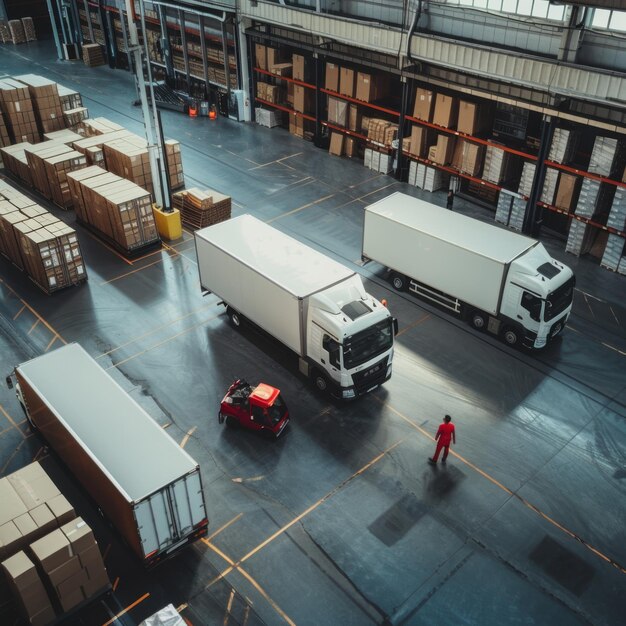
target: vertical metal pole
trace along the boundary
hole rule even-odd
[[[63,9],[61,4],[61,0],[56,0],[56,4],[58,12],[60,24],[61,24],[61,29],[63,37],[63,42],[70,45],[71,41],[68,34],[66,29],[66,25],[65,21],[63,17]]]
[[[185,19],[183,10],[179,9],[178,14],[180,33],[183,55],[184,63],[184,67],[187,83],[187,88],[189,92],[191,91],[190,86],[191,81],[189,68],[188,57],[186,34],[185,29]]]
[[[203,74],[206,87],[205,88],[208,95],[209,87],[208,62],[207,57],[206,34],[204,16],[200,15],[199,14],[198,19],[200,38],[201,50],[203,66]]]
[[[87,0],[83,0],[83,4],[89,32],[90,38],[91,43],[96,43],[93,28],[90,11]]]
[[[240,53],[240,61],[239,66],[240,70],[239,83],[244,91],[244,121],[250,121],[254,118],[253,114],[254,106],[255,90],[254,79],[249,72],[250,63],[254,56],[251,51],[252,45],[250,39],[246,37],[244,24],[244,20],[240,20],[236,26],[236,31],[235,35],[239,44],[238,49]]]
[[[548,155],[554,131],[554,120],[551,116],[545,115],[542,121],[541,138],[536,168],[531,191],[523,224],[522,233],[536,237],[539,233],[541,228],[543,209],[537,205],[541,197],[546,171],[545,161]]]
[[[166,73],[170,80],[175,80],[175,75],[173,69],[173,65],[171,52],[169,35],[167,25],[167,9],[158,4],[156,6],[158,12],[161,29],[161,43],[162,51],[166,68]]]
[[[126,26],[126,21],[123,9],[119,8],[119,14],[120,22],[124,44],[125,45],[128,65],[129,71],[132,71],[132,60],[130,52],[130,48],[128,34]],[[146,34],[147,33],[143,32],[143,36],[144,42],[146,39]],[[148,63],[150,62],[149,58],[145,61]]]
[[[228,45],[227,41],[228,37],[228,33],[226,27],[226,23],[222,21],[221,25],[222,37],[222,47],[224,59],[225,80],[227,93],[228,95],[228,100],[230,100],[230,93],[231,89],[230,78],[230,67],[228,51]]]
[[[401,75],[401,81],[402,91],[400,112],[397,139],[398,143],[395,174],[396,179],[401,180],[403,179],[405,168],[405,158],[402,147],[403,143],[406,111],[408,110],[410,93],[409,84],[405,75]]]
[[[321,90],[323,82],[323,75],[325,62],[325,58],[320,57],[318,52],[313,52],[315,71],[315,133],[314,135],[315,139],[314,144],[319,147],[321,145],[322,137],[322,125],[321,120],[322,112],[324,109],[324,104],[323,100],[325,96]]]
[[[64,56],[62,46],[59,37],[58,30],[57,17],[54,11],[53,6],[51,0],[47,0],[47,5],[51,20],[53,34],[57,51],[57,55],[59,60],[63,60]]]
[[[80,19],[80,15],[78,9],[77,3],[75,0],[71,0],[70,4],[72,11],[76,42],[80,45],[82,45],[84,39],[81,26]]]

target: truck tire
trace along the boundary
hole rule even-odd
[[[393,273],[391,278],[391,282],[393,286],[397,291],[401,292],[406,290],[408,281],[404,275],[397,273]]]
[[[239,422],[232,416],[228,415],[225,420],[226,426],[233,429],[237,429],[239,426]]]
[[[519,336],[519,332],[513,327],[504,327],[502,334],[502,338],[505,343],[510,346],[516,346],[519,342],[520,337]]]
[[[229,306],[227,309],[227,313],[229,317],[231,324],[236,328],[240,328],[242,321],[241,315],[235,310]]]
[[[479,311],[472,311],[470,318],[470,322],[472,326],[476,329],[481,331],[486,330],[487,324],[487,318],[485,314]]]
[[[328,388],[328,380],[326,376],[318,370],[314,370],[312,374],[312,379],[315,386],[317,390],[323,393],[328,393],[329,389]]]

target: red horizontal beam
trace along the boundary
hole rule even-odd
[[[265,70],[258,68],[254,68],[256,72],[265,75],[282,80],[296,84],[308,88],[315,89],[315,86],[305,82],[289,77],[281,76]]]
[[[569,218],[585,223],[591,226],[607,232],[613,234],[626,238],[626,232],[614,228],[606,225],[601,224],[587,217],[577,215],[566,210],[541,202],[536,203],[542,207],[548,209],[553,212],[565,215]]]
[[[618,181],[596,174],[574,168],[569,166],[546,160],[545,164],[550,167],[562,170],[572,174],[578,175],[595,180],[599,182],[612,184],[618,187],[626,188],[626,182]]]
[[[383,112],[396,117],[400,116],[399,112],[391,110],[381,106],[366,102],[350,97],[346,96],[330,90],[324,88],[320,88],[320,91],[328,95],[370,108],[378,111]]]
[[[288,113],[293,114],[297,117],[300,117],[307,120],[315,122],[315,118],[303,113],[294,110],[284,106],[275,103],[271,103],[265,100],[261,99],[257,97],[256,101],[271,107]]]

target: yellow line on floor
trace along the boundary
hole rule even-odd
[[[124,609],[118,613],[112,618],[103,624],[102,626],[109,626],[119,619],[122,616],[149,597],[150,593],[148,592],[129,605]]]
[[[20,432],[20,433],[24,439],[26,439],[26,435],[19,427],[13,419],[0,403],[0,413],[2,413],[13,427]]]
[[[195,426],[188,430],[180,444],[180,447],[183,448],[185,447],[189,439],[193,433],[197,428],[197,426]]]
[[[582,538],[542,511],[533,504],[512,490],[456,452],[451,448],[449,453],[510,496],[515,499],[547,521],[552,525],[580,543],[603,560],[612,565],[622,573],[626,575],[626,568],[601,552]],[[432,435],[412,420],[390,405],[375,398],[386,408],[393,412],[416,430],[432,441],[436,440]]]
[[[106,248],[127,264],[131,266],[134,264],[118,252],[101,239],[92,233],[87,229],[83,231],[90,237]]]
[[[120,275],[111,279],[99,283],[99,286],[101,286],[112,283],[135,273],[140,272],[144,270],[157,264],[161,263],[165,260],[163,257],[155,261],[147,264]],[[173,260],[179,257],[166,257]]]
[[[625,352],[614,347],[604,342],[601,342],[604,346],[612,350],[617,352],[622,355],[626,356],[626,352]]]
[[[232,519],[217,530],[206,539],[211,540],[231,525],[240,519],[243,515],[243,513],[240,513]]]
[[[223,621],[223,626],[227,626],[233,603],[235,595],[235,591],[232,587],[231,591],[227,605],[226,610]]]
[[[43,352],[47,352],[53,344],[57,339],[59,337],[55,336],[50,340],[50,341]]]
[[[24,304],[15,315],[14,314],[13,320],[16,320],[21,314],[25,309],[26,307]]]
[[[18,444],[12,453],[8,458],[5,463],[0,470],[0,476],[3,475],[6,469],[12,460],[18,452],[23,444],[25,440],[25,439]]]
[[[397,333],[396,337],[397,337],[427,320],[431,317],[431,314],[426,314],[413,323],[405,327],[400,331]]]
[[[367,197],[374,194],[384,190],[395,185],[397,185],[397,181],[396,181],[382,187],[369,192],[368,193],[355,199],[358,200],[362,200]]]
[[[38,320],[37,318],[36,320],[31,327],[27,334],[30,335],[31,333],[36,327],[40,322],[39,318]]]
[[[324,201],[333,197],[335,195],[334,193],[318,199],[307,204],[292,210],[279,215],[266,221],[267,225],[275,221],[294,214]]]

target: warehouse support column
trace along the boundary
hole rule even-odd
[[[537,237],[541,229],[543,209],[537,205],[541,198],[546,170],[545,162],[548,156],[554,132],[554,119],[550,116],[545,115],[542,121],[540,145],[531,192],[528,202],[522,230],[523,234]]]
[[[64,59],[63,51],[59,36],[58,29],[57,15],[55,11],[52,4],[52,0],[47,0],[48,12],[49,12],[53,35],[57,52],[57,56],[60,61]],[[4,8],[4,4],[2,0],[0,0],[1,7],[0,14]],[[6,10],[4,14],[4,19],[6,19]]]
[[[325,97],[321,89],[323,85],[323,67],[324,61],[316,51],[313,54],[314,59],[315,77],[315,124],[314,145],[321,148],[322,142],[322,126],[321,122],[322,112],[324,109],[324,99]]]
[[[395,178],[399,180],[403,179],[405,172],[405,167],[406,159],[403,153],[403,145],[405,121],[406,112],[408,108],[409,96],[409,84],[406,76],[402,75],[401,80],[402,88],[401,103],[397,137],[398,147],[396,153],[395,174]]]
[[[245,34],[245,30],[247,26],[246,20],[242,19],[238,19],[236,26],[236,30],[238,43],[237,48],[239,52],[240,62],[238,67],[240,84],[244,92],[244,112],[243,121],[248,122],[254,120],[254,112],[253,105],[254,101],[255,87],[249,72],[249,60],[254,58],[251,52],[253,44],[247,45],[248,39]]]

